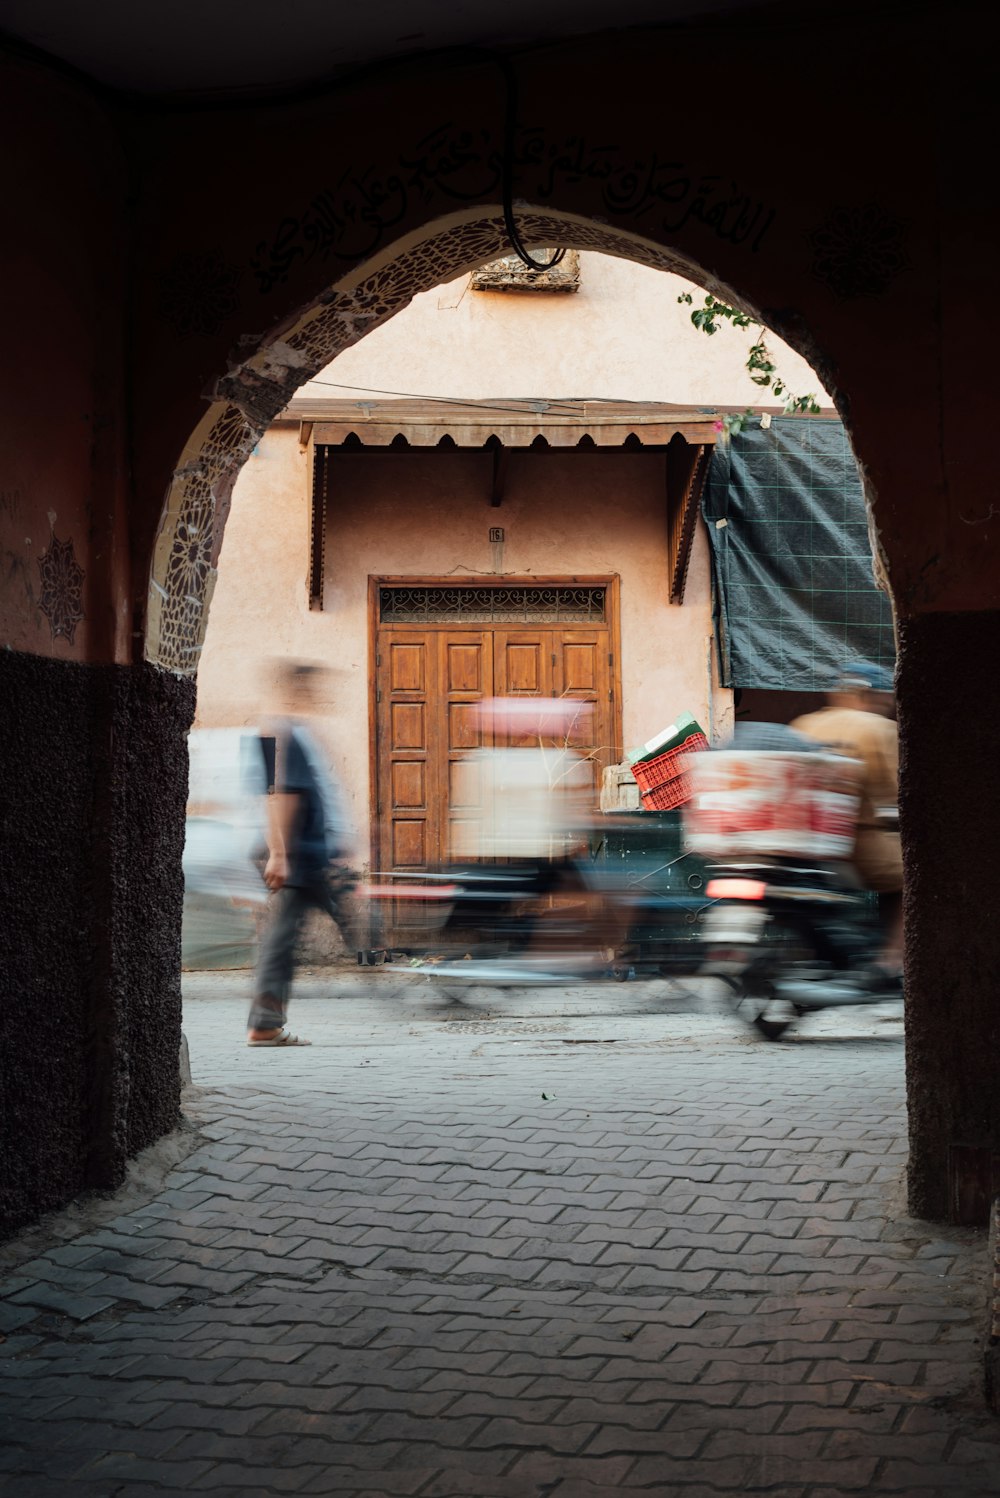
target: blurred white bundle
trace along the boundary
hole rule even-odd
[[[250,729],[193,730],[189,737],[189,798],[183,866],[185,893],[182,964],[187,968],[243,967],[251,963],[256,936],[256,913],[266,905],[267,891],[257,864],[264,846],[266,774],[260,734]]]
[[[260,737],[255,731],[243,729],[193,730],[189,737],[190,768],[187,831],[184,858],[185,889],[189,892],[224,894],[234,899],[265,903],[267,892],[254,861],[263,848],[266,777]]]

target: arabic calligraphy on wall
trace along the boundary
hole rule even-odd
[[[503,170],[499,147],[489,133],[442,124],[426,136],[387,173],[373,167],[345,172],[336,183],[316,193],[300,214],[283,218],[271,235],[256,246],[250,267],[262,295],[287,281],[295,268],[318,258],[321,263],[355,263],[378,249],[415,208],[440,200],[452,204],[486,203],[498,198]],[[598,186],[600,206],[610,215],[631,220],[642,232],[674,236],[696,223],[721,240],[759,252],[777,211],[748,193],[727,174],[705,174],[651,152],[648,157],[623,159],[618,146],[592,146],[576,135],[555,142],[543,130],[522,130],[515,157],[520,192],[559,208],[568,190],[585,182]]]

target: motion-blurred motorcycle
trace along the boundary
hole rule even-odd
[[[360,955],[363,961],[395,955],[440,977],[486,985],[552,985],[695,972],[701,957],[697,926],[707,908],[702,863],[681,849],[678,816],[665,815],[646,819],[604,818],[599,825],[580,828],[579,850],[554,862],[482,862],[453,865],[431,873],[383,875],[366,889],[374,950]]]
[[[461,811],[450,828],[455,862],[430,874],[391,870],[368,889],[369,900],[389,943],[416,953],[413,959],[461,981],[487,984],[564,983],[630,975],[642,964],[669,964],[681,938],[692,963],[691,924],[704,902],[699,870],[686,869],[687,883],[680,889],[670,871],[692,862],[680,847],[678,818],[669,826],[653,817],[625,830],[595,813],[592,717],[592,704],[584,699],[511,697],[476,702],[472,716],[481,746],[465,753],[453,768]]]
[[[487,862],[457,864],[426,872],[395,871],[381,875],[362,891],[367,898],[374,956],[406,956],[415,963],[492,962],[511,963],[525,960],[525,955],[539,942],[539,926],[543,924],[550,949],[572,949],[585,929],[584,892],[572,861],[566,859],[555,869],[541,863]]]
[[[858,811],[858,764],[841,756],[819,752],[726,750],[694,756],[690,768],[694,793],[684,816],[687,845],[706,859],[709,875],[705,893],[711,902],[700,925],[703,958],[699,973],[723,980],[735,1011],[767,1039],[778,1040],[803,1015],[826,1009],[878,1004],[903,997],[901,981],[883,972],[877,961],[883,942],[876,898],[860,886],[850,863]]]

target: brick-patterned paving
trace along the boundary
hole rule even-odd
[[[187,1107],[201,1139],[151,1196],[104,1206],[88,1223],[62,1218],[3,1252],[0,1490],[4,1497],[317,1494],[481,1498],[592,1498],[632,1491],[660,1495],[996,1494],[1000,1489],[1000,1424],[986,1414],[979,1389],[986,1266],[984,1236],[915,1222],[902,1216],[903,1087],[900,1024],[878,1010],[821,1019],[788,1046],[757,1045],[724,1014],[685,1011],[662,984],[484,998],[492,1013],[435,1010],[395,972],[305,979],[293,1021],[316,1045],[288,1053],[243,1048],[244,978],[191,978],[186,1023],[198,1087]]]

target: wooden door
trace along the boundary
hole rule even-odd
[[[485,696],[571,697],[593,704],[569,735],[569,744],[589,760],[595,808],[599,799],[601,770],[617,758],[611,631],[605,626],[567,628],[544,624],[536,628],[394,628],[380,631],[376,651],[376,866],[384,871],[417,872],[474,856],[477,823],[483,815],[485,788],[470,750],[490,745],[473,705]],[[538,742],[532,733],[517,741],[529,747]]]
[[[594,807],[599,804],[602,770],[617,759],[614,728],[613,657],[608,629],[579,629],[553,630],[553,695],[591,703],[590,712],[581,716],[569,734],[569,745],[587,758],[590,769]]]
[[[381,868],[415,872],[427,868],[436,856],[435,801],[437,636],[432,632],[408,632],[381,638],[376,663],[376,702],[378,863]]]
[[[534,631],[494,631],[494,675],[496,696],[536,696],[577,699],[591,704],[591,712],[581,715],[568,732],[567,744],[586,757],[590,766],[596,806],[599,796],[602,769],[615,761],[617,749],[614,730],[613,659],[608,628],[563,628],[547,626]],[[530,748],[537,740],[530,734],[510,741]]]
[[[479,845],[478,825],[486,809],[484,797],[487,793],[480,767],[468,752],[485,746],[488,741],[475,706],[482,698],[494,696],[494,657],[491,632],[462,630],[439,633],[440,726],[440,766],[436,820],[438,830],[437,857],[442,862],[474,858]]]
[[[377,860],[381,869],[415,873],[450,860],[453,841],[461,841],[464,827],[471,832],[482,813],[482,788],[465,759],[467,751],[482,746],[481,730],[472,706],[481,698],[493,695],[493,649],[489,630],[427,630],[383,631],[377,648],[376,691]]]

